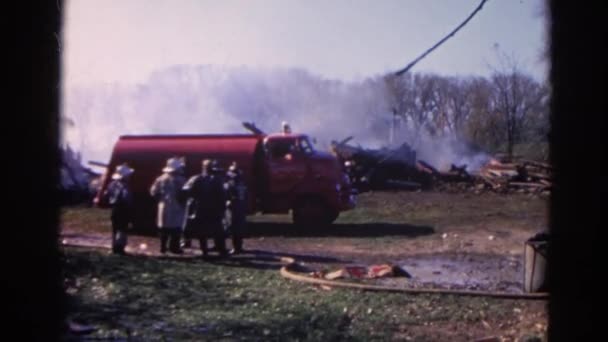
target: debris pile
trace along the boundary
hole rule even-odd
[[[552,187],[552,166],[544,163],[522,159],[518,161],[509,163],[504,163],[496,159],[491,159],[490,162],[483,166],[479,171],[477,177],[488,188],[500,193],[505,193],[514,192],[523,193],[548,194]]]
[[[428,173],[418,172],[416,165],[416,153],[406,142],[394,149],[385,148],[375,149],[368,149],[347,144],[353,137],[349,137],[339,142],[331,141],[331,151],[344,166],[353,186],[360,192],[364,192],[372,190],[414,190],[422,188],[430,188],[432,178]]]
[[[313,277],[321,278],[330,280],[341,279],[370,279],[390,277],[402,277],[411,278],[411,275],[405,270],[399,266],[388,264],[380,264],[382,265],[360,266],[346,266],[337,270],[329,272],[327,271],[319,271],[311,273]]]
[[[345,165],[345,171],[350,175],[352,185],[360,192],[364,192],[372,190],[407,190],[430,189],[449,192],[474,192],[491,191],[499,193],[527,193],[548,195],[552,186],[552,167],[545,163],[522,159],[514,161],[509,161],[499,156],[492,158],[476,172],[469,172],[466,165],[451,165],[449,170],[440,171],[423,160],[416,160],[416,153],[410,146],[405,143],[395,149],[384,148],[374,150],[346,144],[353,138],[349,137],[339,142],[332,141],[331,148],[332,153]]]
[[[548,164],[524,159],[511,162],[503,162],[496,158],[492,158],[476,172],[468,173],[465,165],[461,166],[451,165],[450,171],[442,172],[438,171],[423,161],[417,161],[417,168],[421,171],[432,175],[434,189],[441,191],[453,192],[470,191],[478,193],[484,191],[491,191],[499,193],[527,193],[548,195],[552,187],[552,167]]]
[[[100,174],[82,166],[81,154],[73,151],[69,146],[61,148],[61,157],[60,180],[58,187],[61,204],[67,204],[90,203],[98,190]]]

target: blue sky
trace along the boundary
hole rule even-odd
[[[479,0],[326,0],[230,0],[216,1],[194,0],[67,0],[64,21],[63,50],[64,55],[63,74],[67,87],[105,82],[136,83],[145,81],[151,72],[176,64],[234,66],[301,68],[330,79],[357,80],[399,69],[431,46],[460,23],[479,4]],[[514,57],[522,69],[541,79],[547,74],[546,65],[541,59],[545,25],[541,13],[544,0],[490,0],[471,22],[446,43],[418,64],[412,71],[437,73],[447,75],[489,75],[492,66],[498,66],[497,50]]]

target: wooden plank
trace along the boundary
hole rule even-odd
[[[494,177],[502,177],[502,175],[499,171],[491,170],[486,170],[488,174]]]
[[[417,163],[417,165],[420,165],[421,167],[430,171],[434,174],[438,174],[439,173],[437,169],[434,168],[434,167],[422,160],[418,160]]]
[[[508,184],[509,186],[524,187],[542,187],[542,188],[546,187],[546,185],[541,183],[527,182],[509,182]]]
[[[551,170],[553,169],[553,166],[549,164],[535,161],[529,160],[520,160],[525,164],[527,164],[542,168],[544,169]]]
[[[500,187],[500,185],[492,180],[490,178],[483,175],[480,175],[481,180],[488,184],[489,185],[494,189],[496,189]]]
[[[518,175],[517,171],[513,170],[510,171],[506,170],[493,170],[489,169],[491,170],[486,170],[493,176],[503,178],[509,177],[516,176]]]
[[[528,176],[545,180],[551,180],[552,178],[550,175],[542,173],[528,172]]]

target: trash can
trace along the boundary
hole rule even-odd
[[[547,285],[545,277],[547,258],[548,239],[546,234],[539,234],[525,242],[524,257],[524,292],[529,293],[547,291]]]

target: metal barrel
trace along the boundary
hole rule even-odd
[[[547,257],[546,249],[548,244],[547,241],[528,241],[525,243],[524,254],[524,292],[529,293],[538,292],[546,290],[546,285],[545,276]]]

